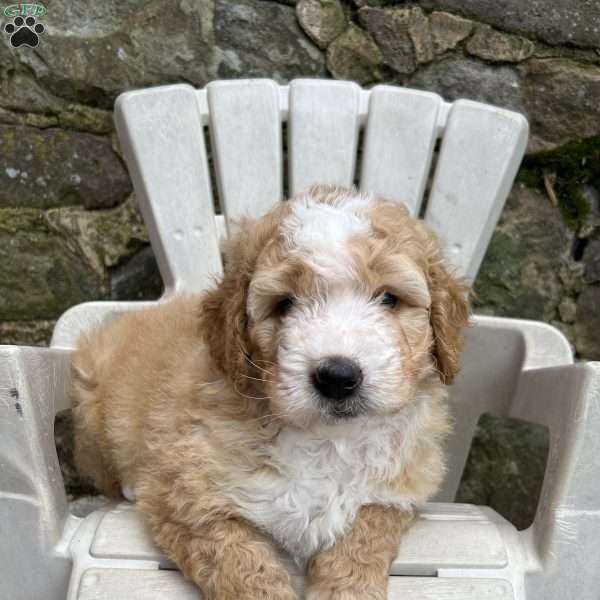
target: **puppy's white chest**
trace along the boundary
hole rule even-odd
[[[363,504],[380,500],[382,491],[385,496],[384,502],[407,504],[381,488],[380,480],[397,469],[391,450],[386,447],[383,452],[372,452],[364,436],[329,439],[305,432],[283,431],[271,449],[268,462],[273,468],[250,476],[234,485],[232,498],[246,518],[267,532],[287,550],[301,564],[319,548],[333,544],[335,540],[346,532]],[[381,443],[376,446],[382,450]]]

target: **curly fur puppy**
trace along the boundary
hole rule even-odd
[[[260,220],[245,223],[225,248],[225,273],[219,285],[201,296],[179,297],[153,308],[120,317],[81,340],[73,361],[73,398],[76,423],[76,457],[79,466],[106,494],[135,496],[158,545],[211,600],[291,600],[298,597],[277,551],[284,548],[306,572],[308,599],[379,600],[386,597],[388,569],[415,508],[436,492],[444,473],[442,442],[449,429],[445,387],[456,375],[469,312],[465,286],[446,268],[436,236],[399,205],[340,188],[317,187],[277,207]]]

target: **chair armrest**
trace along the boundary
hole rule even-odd
[[[54,442],[54,420],[56,412],[68,406],[66,399],[69,376],[70,352],[56,349],[12,346],[0,346],[0,498],[11,503],[22,503],[36,506],[39,511],[40,523],[31,523],[31,527],[39,527],[40,543],[45,542],[52,548],[60,537],[68,511],[65,493]],[[22,523],[14,523],[14,519],[6,523],[8,527],[24,528]]]
[[[53,349],[74,349],[79,338],[83,333],[88,332],[122,313],[156,306],[158,302],[169,299],[167,295],[156,301],[96,301],[83,303],[72,307],[62,314],[55,326],[50,344]]]
[[[537,560],[545,571],[561,568],[563,579],[568,579],[569,568],[575,569],[576,577],[586,581],[586,571],[590,571],[589,577],[600,578],[600,560],[598,556],[600,533],[600,480],[597,469],[600,444],[600,362],[595,362],[526,371],[522,375],[510,413],[514,417],[547,426],[550,433],[550,448],[544,481],[535,519],[529,531],[523,534],[528,544],[534,564]]]
[[[475,315],[472,320],[472,327],[493,337],[497,330],[516,332],[521,338],[523,346],[523,361],[521,369],[526,370],[547,367],[564,365],[573,363],[573,352],[567,339],[558,329],[544,322],[520,319]]]
[[[56,411],[66,406],[66,395],[69,378],[70,353],[56,349],[11,346],[0,346],[0,562],[3,576],[0,580],[0,598],[43,598],[55,600],[65,597],[70,569],[70,558],[58,548],[68,514],[68,507],[54,443],[54,419]]]
[[[448,455],[452,457],[442,488],[436,497],[436,501],[449,502],[453,501],[460,482],[478,420],[483,413],[505,416],[509,411],[522,373],[534,368],[571,364],[573,360],[571,350],[566,339],[559,330],[544,323],[517,319],[481,316],[474,316],[467,331],[462,370],[450,391],[450,406],[455,424],[453,433],[447,444]]]

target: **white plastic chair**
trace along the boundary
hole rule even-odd
[[[314,183],[353,184],[360,133],[365,132],[358,178],[360,187],[404,203],[440,231],[451,259],[470,279],[475,276],[523,154],[528,126],[522,115],[466,100],[448,104],[435,94],[381,85],[368,91],[348,82],[298,80],[285,87],[268,80],[213,82],[200,92],[184,84],[124,93],[116,103],[117,128],[166,289],[165,295],[204,289],[221,269],[218,242],[241,214],[260,215],[282,199],[285,169],[291,195]],[[463,370],[450,398],[458,427],[449,445],[451,468],[438,502],[430,503],[402,542],[391,572],[390,599],[460,599],[597,600],[600,588],[600,488],[595,462],[600,446],[600,365],[573,364],[567,341],[556,329],[542,323],[476,316],[469,331]],[[124,503],[95,512],[82,520],[69,514],[54,446],[53,427],[55,413],[67,407],[69,355],[80,333],[118,313],[149,304],[129,302],[91,302],[69,309],[56,324],[51,348],[0,347],[0,596],[7,600],[181,600],[199,597],[197,590],[163,562],[134,506]],[[550,451],[541,498],[533,526],[521,533],[491,509],[452,503],[479,415],[487,411],[544,424],[550,429]],[[204,133],[209,130],[223,216],[215,216]],[[437,140],[441,144],[425,209],[422,203]],[[282,153],[282,125],[286,121],[288,134],[287,164]]]

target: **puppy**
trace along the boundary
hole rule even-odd
[[[386,597],[388,569],[415,508],[436,492],[444,474],[443,440],[449,429],[445,386],[455,378],[469,312],[466,289],[444,262],[437,239],[425,224],[411,218],[403,206],[339,188],[316,187],[277,207],[260,220],[244,223],[225,249],[225,273],[220,285],[200,296],[179,297],[148,310],[126,314],[82,339],[74,356],[72,394],[76,424],[76,459],[79,467],[106,494],[135,497],[150,526],[155,542],[203,592],[208,600],[291,600],[298,597],[277,551],[284,549],[307,573],[307,597],[313,600],[380,600]]]

